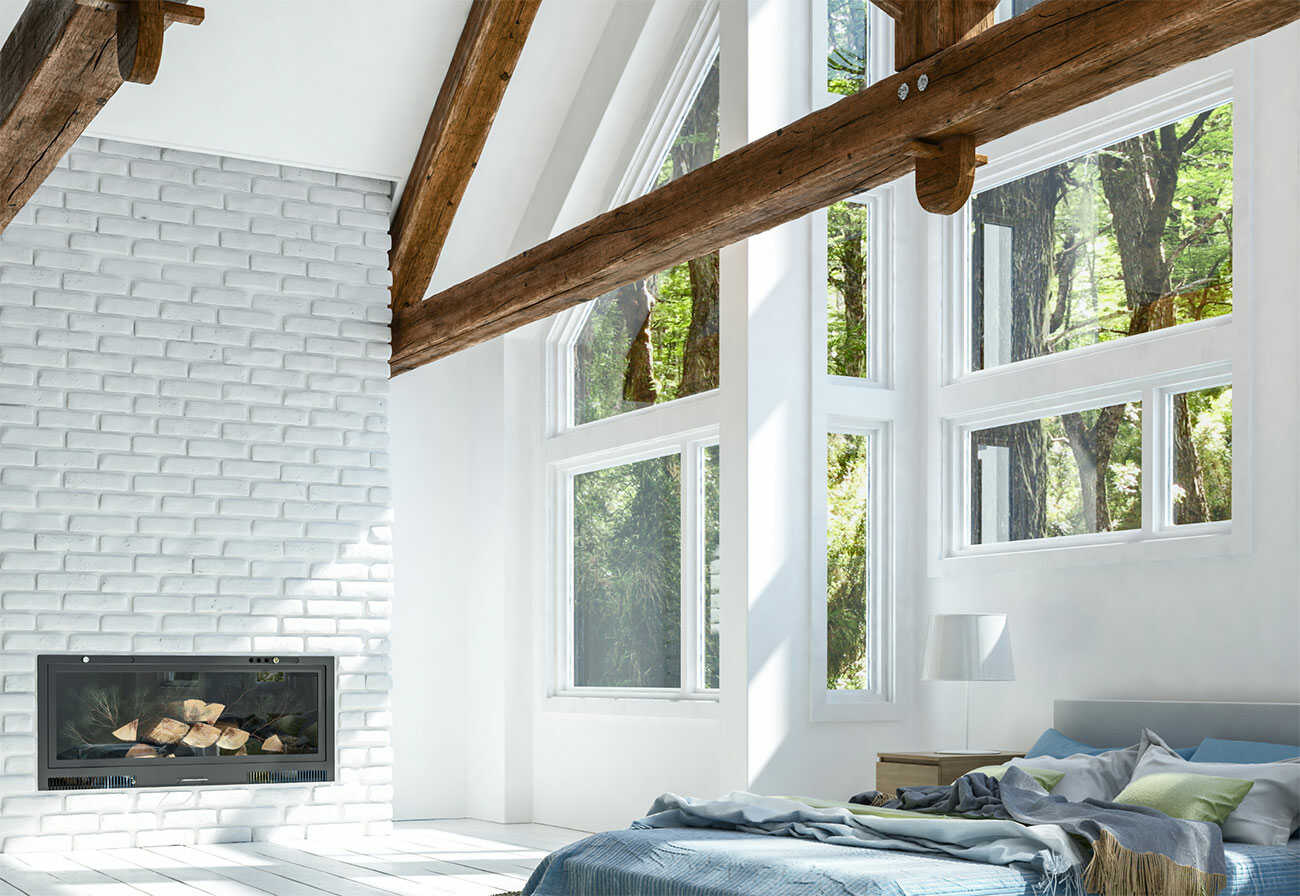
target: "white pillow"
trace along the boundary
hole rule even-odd
[[[1142,745],[1136,744],[1127,748],[1112,750],[1096,755],[1082,753],[1063,758],[1040,756],[1024,759],[1019,758],[1011,760],[1010,765],[1026,769],[1039,769],[1064,772],[1064,778],[1052,789],[1051,794],[1076,802],[1091,798],[1109,802],[1127,785],[1138,761]]]
[[[1300,822],[1300,758],[1271,763],[1207,763],[1184,760],[1152,731],[1144,730],[1142,744],[1145,748],[1133,773],[1133,780],[1159,773],[1197,774],[1254,781],[1253,786],[1222,826],[1223,840],[1263,845],[1285,845]]]

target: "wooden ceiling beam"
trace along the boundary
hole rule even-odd
[[[909,66],[992,26],[998,0],[872,0],[894,19],[895,70],[901,71]]]
[[[162,29],[171,23],[197,24],[203,21],[203,9],[178,3],[149,0],[140,4],[108,0],[30,0],[0,51],[0,232],[12,220],[127,77],[147,83],[153,79],[160,58]]]
[[[392,371],[398,374],[599,296],[616,287],[718,249],[911,172],[917,157],[942,162],[948,138],[961,136],[982,144],[1299,19],[1300,4],[1292,0],[1182,0],[1172,3],[1125,0],[1045,0],[1028,14],[1000,23],[862,91],[796,121],[658,189],[572,229],[414,306],[395,319]],[[927,89],[917,89],[923,74]]]
[[[457,209],[474,170],[540,4],[540,0],[474,0],[438,96],[392,224],[390,266],[393,277],[392,302],[395,316],[421,301],[431,279]]]

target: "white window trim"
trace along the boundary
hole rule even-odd
[[[904,707],[897,701],[898,666],[895,645],[897,611],[894,582],[893,522],[895,513],[894,493],[893,422],[825,415],[816,421],[811,459],[810,506],[813,521],[811,547],[812,564],[811,599],[810,702],[812,721],[884,721],[902,718]],[[871,690],[832,690],[826,687],[828,656],[827,633],[827,439],[830,434],[864,435],[870,437],[867,556],[869,589],[867,594],[870,637],[871,680],[875,685]]]
[[[573,349],[595,304],[589,302],[558,315],[546,338],[544,357],[547,396],[546,423],[541,452],[546,468],[550,584],[545,616],[547,673],[542,708],[545,712],[672,717],[716,717],[721,690],[694,686],[702,677],[703,639],[699,637],[704,605],[702,563],[698,548],[703,536],[703,480],[700,463],[705,448],[719,444],[720,392],[716,389],[581,424],[573,423]],[[575,474],[680,452],[682,456],[682,686],[678,688],[580,688],[573,685],[572,638],[572,478]],[[719,0],[707,0],[700,8],[685,46],[623,175],[607,206],[612,208],[648,191],[715,57],[720,53]],[[719,109],[720,127],[726,110]]]
[[[631,162],[609,204],[609,208],[614,208],[646,193],[652,188],[661,164],[686,116],[720,47],[718,0],[710,0],[701,8],[684,52],[665,87],[648,127],[638,143]],[[580,424],[574,422],[574,375],[572,350],[583,330],[598,297],[559,314],[552,325],[547,341],[546,375],[548,387],[547,435],[552,436],[587,427],[604,425],[631,412]]]
[[[814,383],[827,379],[832,386],[852,390],[892,390],[894,381],[893,346],[893,261],[894,219],[895,185],[889,185],[850,198],[844,201],[868,206],[869,288],[867,311],[868,343],[868,368],[866,377],[833,376],[827,372],[828,358],[827,332],[828,314],[826,295],[829,263],[826,248],[829,224],[829,209],[821,209],[811,214],[815,244],[811,264],[813,308],[812,312]]]
[[[704,517],[701,464],[704,450],[719,443],[716,425],[576,457],[550,464],[553,569],[555,573],[550,621],[552,674],[549,698],[602,698],[606,700],[664,700],[717,702],[719,691],[695,684],[702,680],[702,641],[700,629],[704,603],[702,565],[703,559],[697,547],[702,543]],[[573,584],[573,482],[575,475],[676,454],[681,455],[681,636],[681,687],[669,688],[580,687],[573,683],[573,652],[572,623],[574,603]]]
[[[1247,45],[1216,55],[989,145],[991,163],[976,174],[976,193],[1225,102],[1234,104],[1234,307],[1232,315],[969,373],[969,208],[940,225],[944,265],[940,309],[943,337],[933,350],[932,369],[937,372],[935,440],[939,448],[931,479],[941,481],[931,505],[930,575],[987,574],[1023,568],[1029,556],[1048,567],[1174,559],[1245,553],[1251,549],[1251,522],[1254,359],[1250,349],[1254,328],[1254,166],[1250,163],[1257,115],[1252,104],[1253,50]],[[971,429],[1024,420],[1075,406],[1085,397],[1127,395],[1143,400],[1143,528],[1137,530],[967,547],[966,434]],[[1173,393],[1229,383],[1233,386],[1233,521],[1177,526],[1168,523],[1167,430],[1163,427]],[[1056,382],[1046,392],[1041,382]]]
[[[897,422],[908,410],[895,384],[896,335],[894,318],[897,189],[911,189],[907,183],[886,185],[848,199],[869,206],[868,377],[831,376],[827,371],[827,208],[813,213],[810,275],[812,416],[810,422],[810,549],[809,610],[810,618],[809,683],[811,720],[815,722],[866,722],[899,720],[906,715],[908,687],[900,675],[899,618],[896,590],[899,557],[894,546],[898,509],[895,499],[895,434]],[[871,484],[868,559],[872,573],[869,611],[873,641],[873,681],[880,685],[870,692],[826,689],[827,649],[826,639],[827,559],[826,476],[827,436],[830,432],[867,434],[873,438],[869,464]],[[823,108],[843,98],[826,90],[828,43],[826,3],[811,3],[810,97],[813,108]],[[868,1],[869,47],[868,81],[872,83],[893,74],[893,21],[881,9]]]

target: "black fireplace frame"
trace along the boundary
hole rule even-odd
[[[160,787],[180,787],[243,784],[329,782],[335,780],[336,743],[335,739],[336,691],[335,657],[326,656],[139,655],[47,654],[37,656],[37,790],[61,790]],[[177,757],[164,762],[107,760],[56,760],[55,734],[50,690],[52,673],[59,668],[131,667],[143,671],[172,671],[190,669],[243,671],[267,669],[267,665],[286,671],[318,671],[321,679],[319,715],[320,734],[319,753],[309,755],[259,756],[236,761],[199,757]]]

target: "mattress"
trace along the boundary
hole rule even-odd
[[[623,830],[598,834],[551,854],[537,869],[524,892],[533,896],[813,896],[1036,896],[1040,879],[1037,873],[943,857],[872,849],[859,849],[801,840],[706,829]],[[1297,896],[1300,892],[1300,839],[1277,848],[1229,843],[1226,848],[1228,883],[1221,896]]]

